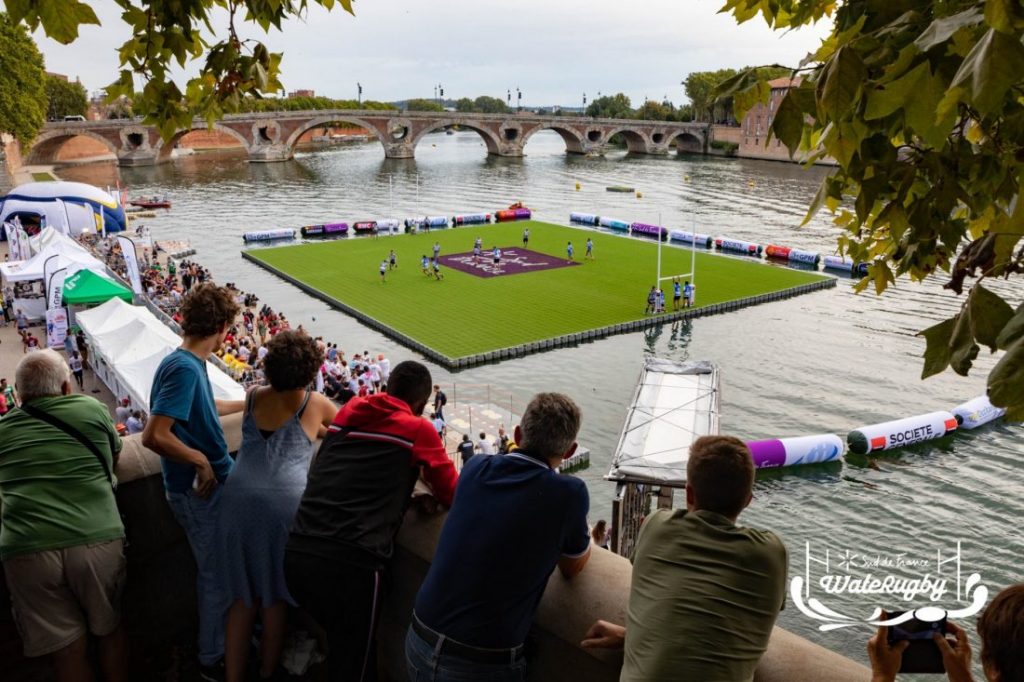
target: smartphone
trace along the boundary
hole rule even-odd
[[[913,618],[903,623],[888,627],[887,637],[890,645],[903,640],[909,641],[908,647],[904,650],[899,673],[946,673],[940,650],[932,638],[935,633],[945,636],[947,629],[946,624],[947,620],[945,616],[940,620],[933,622],[923,621]],[[896,618],[905,612],[895,611],[888,613],[889,618]]]

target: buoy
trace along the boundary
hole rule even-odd
[[[713,245],[713,238],[709,235],[698,233],[689,232],[676,229],[671,231],[669,236],[671,241],[677,241],[710,249]]]
[[[433,145],[431,146],[436,148],[437,145],[435,144],[431,144]]]
[[[578,192],[581,188],[581,185],[578,181],[575,185],[575,188]]]
[[[599,225],[599,217],[593,214],[589,214],[574,212],[570,213],[570,222],[588,225]]]
[[[755,181],[751,180],[747,182],[749,187],[754,187],[755,185]]]
[[[843,440],[835,434],[822,434],[809,436],[746,442],[751,452],[756,468],[770,468],[820,463],[838,460],[844,452]]]
[[[685,182],[689,182],[690,180],[690,176],[688,175],[684,175],[684,180]]]
[[[636,193],[636,198],[640,199],[643,197],[642,192],[638,191]]]
[[[898,448],[939,438],[958,429],[958,421],[951,412],[937,411],[926,414],[863,427],[852,431],[846,436],[850,452],[862,455],[877,451]]]
[[[243,238],[244,242],[267,241],[289,239],[294,239],[296,230],[292,229],[275,229],[271,230],[253,231],[243,233]]]
[[[983,395],[955,407],[950,411],[956,418],[959,425],[964,429],[971,430],[988,423],[1003,416],[1006,412],[1005,408],[999,408],[992,405],[987,396]]]

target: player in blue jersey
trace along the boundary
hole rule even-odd
[[[592,239],[588,237],[586,244],[585,258],[587,259],[594,260],[593,251],[593,244]]]
[[[423,255],[421,259],[421,269],[424,274],[428,276],[431,274],[430,269],[430,262],[427,256]]]
[[[574,262],[574,248],[570,240],[567,244],[567,262]]]

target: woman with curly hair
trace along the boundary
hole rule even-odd
[[[335,405],[324,396],[309,389],[324,359],[314,340],[298,331],[281,331],[270,340],[263,368],[270,384],[248,392],[242,427],[243,439],[232,475],[224,486],[214,548],[218,554],[216,571],[231,602],[226,621],[225,658],[227,681],[244,681],[253,626],[259,610],[262,626],[260,679],[274,677],[283,647],[288,602],[294,604],[285,584],[283,561],[289,529],[303,493],[317,437],[324,434],[338,411]]]

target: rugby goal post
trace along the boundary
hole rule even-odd
[[[660,291],[662,281],[669,280],[673,280],[677,278],[687,280],[695,289],[696,251],[696,242],[695,221],[691,218],[691,256],[690,271],[686,273],[682,273],[663,275],[662,270],[662,241],[660,233],[658,237],[656,281],[656,285]],[[659,212],[657,226],[662,229],[667,229],[662,226],[662,218]],[[666,234],[666,240],[670,237]]]

